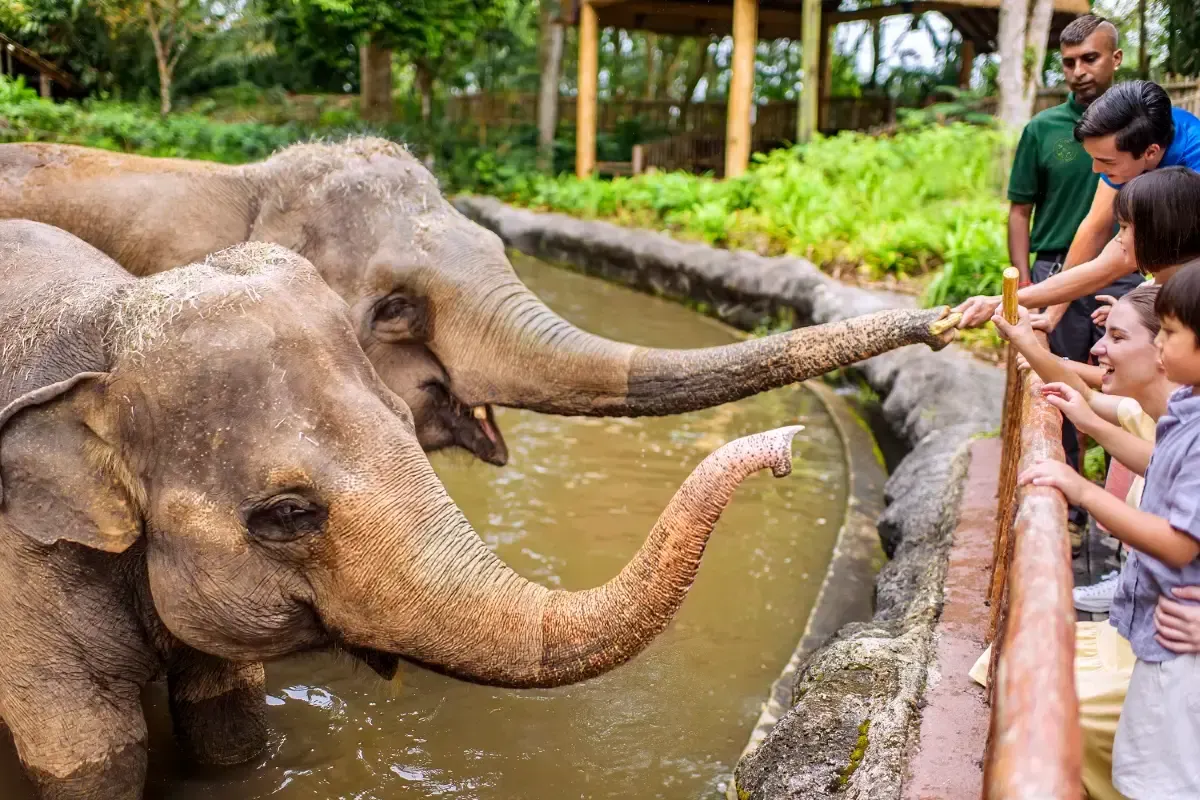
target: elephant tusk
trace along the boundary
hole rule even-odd
[[[486,406],[477,406],[472,409],[472,413],[475,419],[482,421],[486,421],[487,417],[487,410]]]

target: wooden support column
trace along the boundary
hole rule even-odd
[[[832,82],[832,58],[834,47],[832,38],[834,26],[823,19],[820,28],[820,69],[818,89],[818,116],[817,131],[824,131],[830,126],[828,116]]]
[[[960,46],[960,67],[958,79],[958,84],[959,88],[966,89],[970,88],[970,83],[976,52],[975,44],[973,40],[969,39],[964,39]]]
[[[52,79],[48,73],[44,72],[39,72],[39,93],[42,98],[50,99],[52,95],[51,89]]]
[[[583,0],[580,10],[579,35],[576,153],[576,173],[579,178],[588,177],[594,171],[596,163],[596,119],[598,68],[598,20],[597,13],[590,0]]]
[[[803,142],[809,141],[817,130],[819,102],[819,94],[821,11],[820,0],[804,0],[802,15],[802,51],[803,85],[799,102],[797,136],[797,141]]]
[[[727,112],[727,123],[725,177],[729,178],[736,177],[744,172],[748,164],[751,144],[751,110],[753,99],[755,56],[757,37],[758,0],[734,0],[733,11],[733,48],[732,71]]]

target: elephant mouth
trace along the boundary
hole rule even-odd
[[[369,648],[342,644],[340,649],[368,667],[384,680],[390,681],[396,676],[401,658],[400,656]]]

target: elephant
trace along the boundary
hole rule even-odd
[[[548,687],[586,680],[633,658],[668,624],[692,584],[713,526],[741,480],[761,469],[788,475],[794,426],[745,437],[714,451],[682,484],[631,561],[609,583],[584,591],[549,590],[518,575],[489,550],[444,490],[420,445],[413,417],[401,399],[387,388],[359,345],[354,314],[308,261],[281,246],[254,241],[218,251],[203,262],[138,279],[93,247],[59,229],[32,221],[0,221],[0,622],[0,712],[39,796],[56,800],[128,800],[142,795],[148,759],[140,689],[165,677],[173,726],[184,751],[202,763],[243,762],[266,747],[263,662],[309,651],[339,649],[390,680],[402,661],[469,681],[503,687]]]
[[[407,401],[417,421],[420,441],[427,451],[456,445],[493,464],[503,464],[508,456],[491,407],[498,405],[566,415],[629,416],[672,414],[707,408],[815,376],[907,344],[922,343],[939,350],[954,336],[948,308],[886,311],[724,346],[690,350],[650,349],[607,340],[579,330],[549,310],[516,276],[498,236],[465,218],[441,195],[434,177],[398,143],[363,136],[341,142],[296,144],[259,163],[235,166],[133,156],[71,146],[26,143],[0,145],[0,217],[33,219],[63,228],[91,243],[136,275],[147,275],[201,259],[207,254],[243,241],[273,241],[307,258],[350,307],[359,341],[385,383]]]

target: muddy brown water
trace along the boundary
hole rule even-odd
[[[826,569],[845,503],[846,469],[836,434],[822,404],[804,388],[786,388],[707,411],[663,418],[574,419],[504,409],[497,414],[511,450],[510,466],[499,469],[452,454],[437,454],[431,460],[448,489],[488,544],[517,571],[548,586],[582,590],[612,578],[635,552],[679,484],[708,452],[738,436],[799,421],[807,427],[795,440],[793,475],[777,481],[764,472],[744,482],[716,527],[692,590],[673,625],[632,662],[588,683],[546,691],[513,691],[470,685],[407,666],[390,685],[347,660],[317,655],[267,665],[270,750],[253,764],[223,770],[188,767],[174,750],[162,686],[149,687],[146,694],[151,738],[151,772],[146,798],[177,800],[464,798],[531,800],[570,798],[718,798],[760,711],[760,704],[800,635]],[[641,344],[674,348],[716,345],[734,340],[727,328],[682,307],[515,255],[518,273],[552,308],[586,330]],[[0,797],[24,800],[33,797],[20,773],[10,740],[0,744]]]

